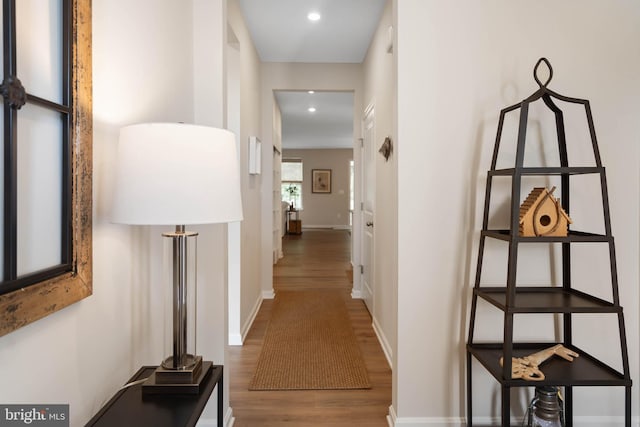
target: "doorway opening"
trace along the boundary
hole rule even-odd
[[[283,166],[287,166],[287,162],[301,166],[301,170],[295,180],[295,185],[288,181],[274,182],[274,192],[279,188],[287,205],[281,202],[284,237],[293,232],[288,228],[294,218],[297,236],[302,230],[345,230],[351,232],[353,212],[354,182],[354,127],[358,124],[354,120],[355,114],[354,91],[323,91],[311,89],[302,90],[281,90],[273,91],[281,122],[282,154]],[[323,189],[314,184],[314,177],[327,180]],[[291,195],[285,193],[291,188],[297,194]],[[290,205],[292,200],[298,200],[297,204]],[[354,250],[350,250],[351,262]],[[350,246],[355,247],[352,241]]]

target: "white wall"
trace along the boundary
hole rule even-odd
[[[71,426],[83,425],[142,364],[157,365],[164,355],[162,334],[163,304],[157,286],[161,279],[161,227],[134,227],[111,224],[109,218],[112,173],[119,128],[128,124],[151,121],[196,121],[196,112],[206,108],[194,95],[195,74],[206,67],[194,59],[193,34],[183,29],[200,26],[194,19],[193,2],[177,2],[166,0],[141,0],[133,2],[119,0],[93,3],[94,181],[93,249],[93,296],[10,334],[0,339],[0,376],[5,387],[0,387],[0,402],[70,403]],[[224,363],[225,312],[224,307],[224,226],[198,227],[200,260],[199,289],[200,303],[199,348],[204,357],[217,363]],[[194,0],[208,26],[223,14],[222,2],[213,0]],[[221,108],[211,109],[207,113],[199,115],[199,123],[222,125]],[[224,98],[208,72],[210,93],[222,102]],[[207,50],[214,53],[220,50],[210,37]],[[215,407],[205,413],[205,418],[215,418]],[[202,13],[201,6],[207,7],[208,14]],[[16,360],[25,369],[16,369]]]
[[[173,31],[178,32],[191,27],[192,59],[191,65],[193,110],[193,123],[223,128],[227,127],[226,110],[227,99],[226,92],[226,66],[225,49],[227,42],[227,19],[226,0],[192,0],[192,25],[187,27],[177,26],[172,27]],[[194,225],[193,230],[199,232],[198,251],[198,297],[197,350],[205,360],[211,360],[216,364],[224,364],[227,358],[228,330],[228,269],[228,243],[227,225]],[[224,421],[226,426],[233,422],[232,411],[229,407],[229,369],[224,369]],[[200,418],[200,422],[209,425],[215,423],[216,415],[215,399],[211,399]],[[170,57],[176,51],[168,50],[163,53]],[[184,78],[189,81],[189,74]]]
[[[397,158],[394,152],[386,161],[382,155],[376,153],[375,177],[375,209],[374,228],[375,232],[374,255],[374,295],[373,324],[391,364],[396,343],[397,291]],[[374,148],[379,148],[388,135],[391,139],[395,150],[397,144],[396,127],[396,68],[394,52],[388,53],[389,27],[393,26],[392,1],[388,0],[382,14],[363,64],[364,80],[364,106],[374,105],[375,111],[375,135]]]
[[[523,99],[537,88],[532,76],[533,65],[542,55],[550,59],[555,71],[550,88],[567,95],[590,99],[603,160],[607,169],[613,231],[616,240],[620,293],[624,308],[633,381],[638,384],[639,324],[638,264],[639,254],[639,142],[640,52],[635,45],[640,36],[640,3],[629,0],[602,2],[591,0],[516,2],[494,0],[479,2],[425,2],[421,0],[404,0],[397,3],[398,113],[398,338],[394,372],[394,409],[397,425],[460,425],[465,413],[465,340],[484,196],[484,187],[500,109]],[[578,425],[605,425],[623,414],[623,388],[577,388],[574,409],[577,417],[600,416],[590,422],[580,417]],[[477,417],[493,417],[499,414],[499,388],[476,364],[474,405]],[[576,326],[576,334],[600,356],[615,359],[619,347],[606,345],[610,335],[598,325],[589,332]],[[489,328],[501,334],[501,313],[489,319]],[[636,384],[632,412],[639,414]],[[534,255],[530,262],[546,262],[541,254]],[[527,317],[522,320],[530,330],[534,319]]]
[[[262,256],[261,252],[262,246],[259,242],[262,235],[262,191],[261,193],[263,175],[248,175],[248,146],[249,136],[256,136],[263,140],[260,111],[261,105],[260,74],[260,61],[247,28],[237,0],[231,0],[228,6],[228,16],[229,24],[237,38],[240,55],[239,62],[240,96],[240,133],[239,138],[244,215],[244,219],[241,225],[241,259],[240,332],[242,340],[246,336],[262,299],[262,293],[260,283],[260,270],[255,266],[260,265]],[[263,169],[267,175],[270,170]]]
[[[264,131],[263,150],[263,170],[272,171],[272,153],[274,141],[273,130],[276,117],[274,95],[274,90],[299,90],[354,91],[354,141],[361,137],[360,119],[363,108],[362,69],[362,64],[283,63],[263,63],[261,71],[262,99],[262,124]],[[272,251],[272,205],[271,197],[273,185],[272,177],[264,175],[262,184],[263,202],[262,234],[263,238],[262,247],[261,280],[263,295],[272,295],[273,290],[272,283],[273,266]],[[359,289],[359,284],[354,276],[354,289]],[[354,224],[354,231],[358,229],[359,219]],[[355,256],[354,263],[359,263],[359,259]]]

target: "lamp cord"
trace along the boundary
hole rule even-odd
[[[144,383],[149,377],[145,377],[145,378],[128,383],[121,387],[120,390],[123,390],[132,386],[133,386]]]

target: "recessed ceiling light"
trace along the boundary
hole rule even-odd
[[[308,94],[313,94],[316,92],[312,90],[310,90],[309,89]]]
[[[310,12],[307,16],[307,18],[311,21],[317,21],[321,19],[321,15],[319,13],[315,12]]]
[[[312,113],[316,112],[316,108],[314,107],[309,107],[308,110],[308,112]]]

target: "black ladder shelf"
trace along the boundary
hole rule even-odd
[[[501,426],[510,426],[510,389],[516,387],[550,386],[564,387],[565,421],[567,427],[573,427],[573,386],[625,386],[625,426],[631,427],[631,384],[623,313],[619,298],[614,240],[611,231],[610,216],[605,171],[599,154],[589,101],[560,95],[547,88],[553,74],[551,64],[542,57],[534,67],[534,77],[540,88],[526,100],[501,110],[491,166],[487,178],[482,230],[480,236],[477,265],[472,301],[467,346],[467,426],[473,426],[472,395],[472,358],[476,359],[501,385]],[[570,200],[569,193],[571,176],[589,174],[599,176],[604,220],[604,235],[571,230],[566,237],[522,237],[519,232],[519,217],[522,178],[529,176],[560,176],[561,207],[569,214]],[[512,378],[512,357],[523,357],[556,344],[552,342],[514,342],[514,314],[553,313],[562,314],[562,339],[559,343],[581,355],[572,362],[559,358],[551,358],[541,366],[546,378],[540,382]],[[572,344],[572,317],[573,313],[607,313],[618,316],[622,373]],[[572,287],[571,274],[571,245],[577,242],[599,242],[608,244],[611,275],[612,297],[610,301],[595,297]],[[540,100],[552,111],[555,121],[560,163],[559,167],[524,167],[526,131],[530,103]],[[562,251],[562,286],[516,286],[516,276],[519,244],[560,243]],[[553,99],[584,106],[596,166],[584,167],[570,167],[569,162],[563,112]],[[508,260],[506,286],[481,286],[481,279],[486,238],[508,241]],[[498,343],[479,343],[474,340],[478,297],[504,312],[503,341]],[[489,229],[490,203],[493,178],[499,176],[511,177],[510,229]],[[496,169],[501,138],[506,114],[520,109],[514,168]],[[536,75],[542,62],[548,67],[549,77],[544,84]],[[503,367],[498,361],[503,357]]]

